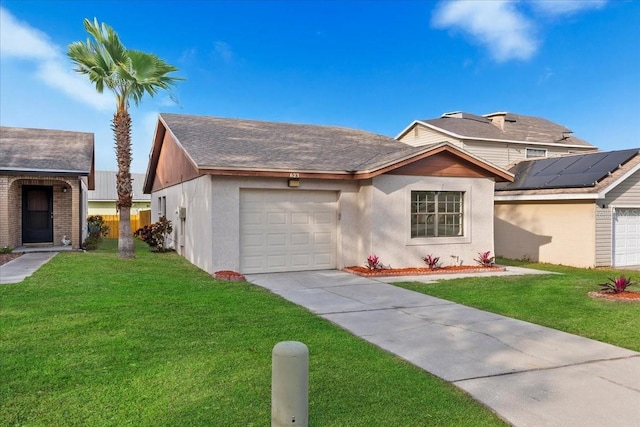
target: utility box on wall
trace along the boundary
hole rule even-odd
[[[178,210],[178,215],[180,220],[186,219],[186,207],[179,207]]]

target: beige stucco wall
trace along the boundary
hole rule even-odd
[[[271,179],[204,176],[152,193],[152,220],[158,219],[159,197],[166,197],[167,217],[174,223],[174,232],[170,244],[191,262],[206,271],[231,270],[240,271],[240,189],[275,189],[295,191],[305,190],[334,191],[338,193],[337,268],[353,265],[363,265],[369,254],[376,253],[384,263],[397,267],[422,265],[421,257],[429,253],[440,257],[445,264],[450,262],[450,255],[457,255],[467,264],[473,264],[478,252],[489,250],[493,252],[493,180],[484,178],[442,178],[387,175],[360,182],[350,181],[301,179],[299,189],[288,189],[286,179]],[[410,191],[415,190],[465,191],[465,214],[467,226],[464,237],[451,239],[444,238],[412,240],[410,236]],[[178,218],[178,206],[186,207],[186,217],[183,222]]]
[[[494,209],[495,215],[495,250],[498,255],[514,259],[526,258],[536,261],[580,267],[595,267],[595,204],[591,201],[572,201],[567,203],[557,202],[496,202]]]
[[[370,246],[364,256],[374,253],[380,257],[384,265],[389,264],[393,267],[412,267],[425,265],[421,258],[429,254],[439,257],[442,265],[449,265],[454,262],[452,256],[456,256],[465,265],[474,265],[479,252],[494,251],[493,242],[493,202],[494,180],[485,178],[455,178],[383,175],[373,179],[373,193],[371,215]],[[410,197],[412,191],[461,191],[465,192],[464,207],[464,237],[445,237],[412,239],[410,235]]]

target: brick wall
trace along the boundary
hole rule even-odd
[[[78,178],[30,176],[16,176],[0,175],[0,246],[18,247],[22,245],[22,187],[26,185],[33,186],[48,186],[53,188],[53,245],[60,245],[62,239],[65,235],[72,240],[72,248],[80,249],[81,239],[79,227],[80,221],[79,207],[80,195],[80,188]],[[67,192],[62,191],[66,186]]]

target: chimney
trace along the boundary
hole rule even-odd
[[[487,118],[491,121],[491,123],[494,125],[503,131],[504,131],[505,117],[507,114],[507,112],[495,112],[497,113],[493,113],[489,114],[483,116]]]

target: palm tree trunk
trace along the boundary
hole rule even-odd
[[[119,212],[119,223],[118,252],[120,258],[134,258],[134,251],[133,236],[130,221],[130,211],[132,204],[132,199],[133,195],[130,168],[132,154],[131,151],[131,117],[126,109],[118,109],[113,118],[112,125],[116,144],[115,148],[118,166],[118,171],[116,177],[117,197],[116,208]]]

